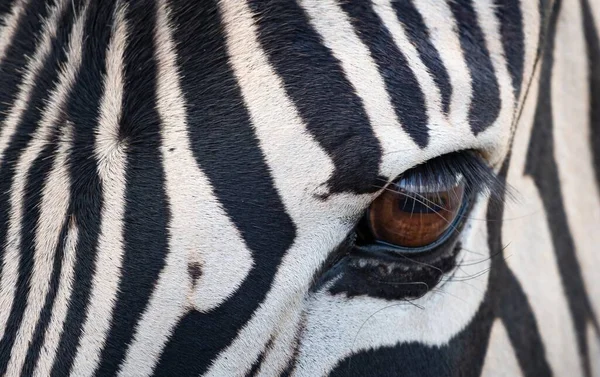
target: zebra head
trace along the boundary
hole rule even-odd
[[[600,375],[600,286],[597,275],[600,214],[600,3],[593,0],[142,0],[9,0],[0,7],[0,375],[77,376],[503,376]]]

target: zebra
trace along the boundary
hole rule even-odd
[[[0,9],[0,376],[600,376],[600,252],[600,1],[589,0],[1,0]]]

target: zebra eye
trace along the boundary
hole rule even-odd
[[[363,224],[362,231],[358,234],[364,239],[369,239],[373,242],[403,249],[403,252],[416,252],[438,244],[446,238],[456,227],[466,202],[465,187],[465,181],[462,176],[450,183],[430,182],[424,180],[422,175],[409,173],[386,187],[385,191],[373,201],[367,211]]]

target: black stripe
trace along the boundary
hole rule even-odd
[[[127,348],[133,337],[135,328],[148,304],[160,273],[164,266],[168,250],[167,227],[170,217],[165,190],[165,173],[162,165],[160,132],[161,128],[160,118],[156,108],[157,63],[154,54],[154,26],[156,22],[156,4],[143,0],[128,1],[127,14],[129,36],[124,56],[125,71],[122,119],[120,125],[120,138],[127,145],[126,192],[126,204],[123,224],[124,232],[124,250],[119,288],[110,329],[101,356],[101,361],[97,372],[97,376],[114,376],[124,359]]]
[[[13,6],[14,6],[16,1],[14,0],[3,0],[0,4],[0,27],[4,27],[5,25],[4,18],[8,16],[8,15],[12,10]]]
[[[205,372],[221,351],[233,342],[239,331],[250,319],[270,288],[281,259],[292,244],[295,237],[295,226],[288,216],[275,188],[245,107],[244,101],[229,64],[224,33],[216,0],[207,0],[192,8],[186,0],[173,0],[172,5],[172,25],[181,25],[174,33],[177,49],[178,62],[183,79],[181,83],[188,114],[188,126],[195,160],[211,182],[216,197],[242,236],[253,257],[253,267],[237,291],[226,301],[207,313],[191,311],[181,319],[162,355],[155,372],[156,376],[198,376]],[[204,250],[211,253],[228,253],[224,250]]]
[[[495,0],[495,13],[499,23],[504,52],[507,60],[508,69],[511,75],[514,94],[515,94],[515,102],[519,99],[523,77],[524,57],[525,53],[523,23],[523,16],[521,10],[521,0]]]
[[[504,202],[490,202],[486,215],[488,232],[488,242],[491,258],[490,276],[488,292],[494,309],[495,316],[501,319],[514,349],[514,353],[525,377],[552,377],[552,372],[546,358],[545,349],[538,325],[527,297],[521,285],[506,263],[506,256],[504,252],[506,245],[502,243],[502,220],[504,216]],[[499,173],[499,178],[505,183],[511,155],[509,155],[505,160]]]
[[[48,144],[34,161],[26,178],[24,197],[23,215],[21,219],[21,241],[19,259],[18,276],[14,299],[7,322],[5,332],[0,342],[0,376],[5,373],[11,350],[21,323],[26,306],[33,263],[35,226],[39,218],[39,203],[43,186],[43,181],[51,166],[50,155],[53,149],[52,145]],[[41,118],[46,101],[50,101],[49,92],[54,87],[59,64],[64,64],[66,60],[66,53],[63,47],[68,44],[70,31],[72,26],[72,7],[60,19],[57,37],[52,40],[51,51],[42,68],[40,76],[47,79],[37,81],[29,102],[29,107],[24,113],[13,142],[7,150],[6,157],[0,174],[7,190],[0,203],[0,207],[4,209],[0,218],[1,230],[0,239],[4,245],[8,220],[8,211],[12,208],[9,204],[9,189],[14,190],[13,183],[16,165],[26,146],[29,142]]]
[[[558,168],[554,156],[553,125],[551,96],[552,92],[551,80],[553,67],[553,57],[555,42],[557,18],[560,11],[561,1],[557,0],[551,17],[542,65],[538,102],[526,161],[525,174],[532,177],[542,199],[552,240],[563,287],[576,332],[577,344],[586,377],[591,375],[588,350],[587,325],[591,322],[598,326],[583,280],[580,266],[577,260],[573,238],[570,232],[564,206],[561,185],[558,175]]]
[[[25,73],[23,67],[27,67],[28,57],[33,56],[37,41],[40,35],[42,27],[42,22],[46,18],[48,9],[47,2],[42,0],[32,0],[31,4],[27,7],[24,10],[17,28],[13,36],[11,43],[7,48],[5,56],[0,62],[0,88],[11,88],[11,90],[0,90],[0,131],[3,127],[3,124],[10,108],[13,104],[18,92],[17,88]]]
[[[295,104],[309,131],[334,162],[335,169],[329,181],[330,192],[352,191],[362,193],[375,191],[379,184],[378,175],[381,152],[379,141],[374,134],[361,100],[355,92],[354,88],[345,76],[340,63],[323,43],[319,35],[310,25],[307,16],[294,0],[269,1],[251,0],[249,4],[255,13],[255,21],[258,27],[258,38],[273,67],[283,81],[288,95]]]
[[[500,93],[497,78],[490,57],[483,32],[478,22],[478,18],[473,7],[473,0],[457,0],[448,2],[457,23],[460,41],[464,56],[471,75],[472,84],[472,95],[469,113],[469,120],[472,131],[476,135],[491,126],[498,116],[501,105]]]
[[[23,215],[21,219],[21,241],[19,258],[18,277],[13,304],[7,322],[5,332],[0,342],[0,354],[9,353],[15,342],[17,333],[23,321],[25,309],[29,305],[28,300],[31,287],[35,250],[35,239],[36,227],[39,221],[42,192],[45,185],[45,181],[52,165],[52,157],[56,149],[56,143],[48,143],[34,161],[28,173],[23,198]],[[0,375],[4,375],[9,358],[1,357],[0,362]]]
[[[62,273],[65,244],[69,222],[67,218],[62,226],[54,256],[51,278],[49,282],[49,289],[38,321],[27,353],[21,373],[21,376],[32,376],[36,365],[39,358],[41,349],[44,341],[46,332],[51,319],[56,297],[58,291],[60,279]]]
[[[6,117],[18,93],[17,87],[21,81],[25,71],[23,67],[27,67],[27,57],[33,55],[36,39],[41,31],[42,22],[47,15],[47,9],[45,0],[33,0],[31,7],[27,8],[16,32],[13,40],[19,40],[19,44],[8,47],[5,58],[0,64],[0,88],[10,88],[10,90],[0,90],[0,131],[2,131]],[[32,113],[29,122],[20,122],[14,135],[10,141],[0,164],[0,261],[4,258],[6,238],[9,215],[9,193],[14,175],[14,166],[20,155],[25,145],[27,145],[37,125],[37,122],[31,122]],[[30,103],[41,103],[41,95],[46,93],[40,88],[50,85],[46,82],[36,84],[39,88],[35,88]],[[42,67],[42,73],[48,74],[54,70],[49,64],[55,64],[51,54],[50,63],[46,63],[46,67]],[[0,263],[0,276],[3,268],[3,263]],[[0,350],[0,360],[2,357],[2,350]],[[40,119],[38,114],[35,119]]]
[[[69,306],[51,374],[55,377],[67,376],[72,366],[86,314],[94,272],[100,226],[100,213],[103,201],[94,153],[95,129],[97,125],[105,71],[105,55],[110,35],[110,26],[112,22],[112,2],[91,1],[87,11],[88,15],[84,29],[84,36],[94,36],[94,38],[84,38],[80,70],[67,101],[67,118],[73,123],[72,148],[69,164],[69,174],[71,178],[70,203],[69,213],[78,229],[78,238],[75,250],[75,261],[71,296],[69,300]]]
[[[590,93],[590,115],[590,144],[592,148],[593,164],[595,171],[597,185],[600,187],[600,39],[598,35],[598,30],[594,22],[593,13],[588,0],[581,0],[585,35],[587,46]]]
[[[414,5],[413,1],[397,1],[392,3],[398,18],[404,25],[405,30],[411,42],[416,46],[419,56],[429,71],[440,91],[442,98],[442,109],[444,113],[448,114],[453,89],[452,87],[447,69],[442,61],[438,51],[432,43],[430,39],[429,31],[421,15]]]
[[[479,377],[482,369],[487,348],[493,317],[490,302],[486,300],[482,305],[467,328],[451,339],[448,344],[440,346],[430,346],[415,342],[402,343],[395,346],[380,347],[359,352],[341,360],[329,375],[331,377],[351,377],[358,376],[381,377],[390,377],[400,375],[404,377],[431,377],[446,376]],[[385,311],[380,313],[385,316]]]
[[[429,139],[427,110],[424,95],[415,75],[403,53],[398,48],[389,32],[373,9],[372,5],[362,0],[341,1],[342,9],[348,14],[353,26],[363,42],[368,48],[378,67],[380,73],[384,80],[397,116],[405,130],[419,147],[423,148],[427,146]]]

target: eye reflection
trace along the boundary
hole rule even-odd
[[[367,213],[368,225],[371,234],[378,241],[402,247],[421,247],[429,245],[443,236],[452,226],[457,217],[464,200],[465,186],[463,179],[458,179],[455,185],[448,187],[439,186],[430,188],[426,185],[415,184],[402,179],[387,188],[370,206]]]

